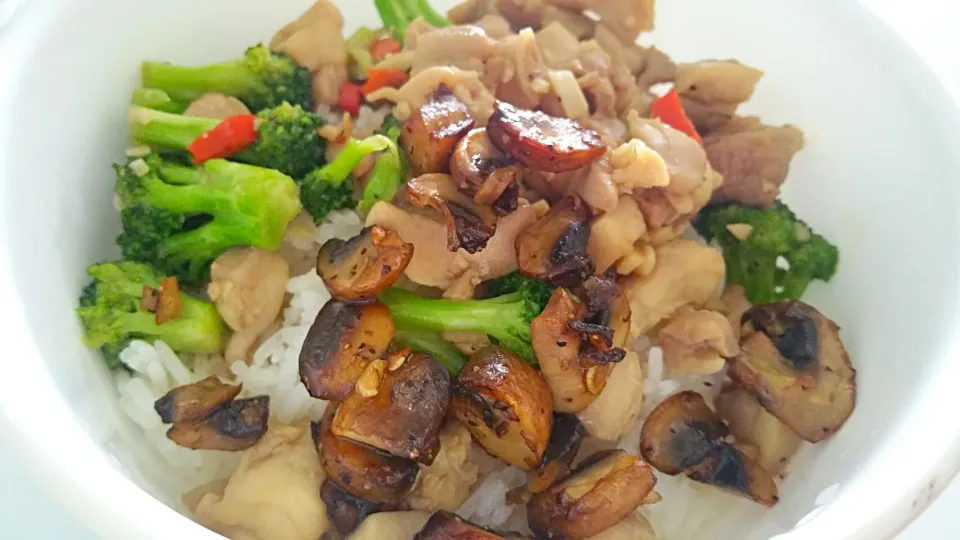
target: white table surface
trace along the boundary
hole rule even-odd
[[[41,491],[7,451],[0,439],[0,538],[14,540],[97,540],[76,519],[66,514],[51,498]],[[960,23],[960,3],[949,0],[921,3],[938,6],[935,11],[917,9],[919,3],[896,0],[862,0],[900,31],[908,42],[932,65],[960,102],[960,62],[957,55],[960,50],[960,34],[956,30]],[[917,521],[912,524],[897,540],[945,540],[960,539],[960,482],[954,482]],[[0,26],[4,21],[8,10],[15,2],[11,0],[0,0]]]

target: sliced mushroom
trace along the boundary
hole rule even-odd
[[[779,303],[753,307],[744,314],[741,342],[741,352],[731,364],[730,376],[743,387],[756,395],[762,405],[804,439],[811,442],[822,441],[840,429],[853,412],[856,399],[856,373],[838,333],[838,326],[811,306],[799,301],[784,301]]]
[[[552,427],[552,407],[550,390],[540,373],[516,355],[499,347],[485,347],[474,355],[460,373],[455,387],[452,408],[454,416],[468,427],[474,437],[489,453],[522,470],[531,471],[539,466],[549,441]]]
[[[547,489],[552,485],[569,474],[571,467],[588,432],[586,428],[575,415],[562,413],[554,415],[553,425],[550,440],[546,449],[540,469],[528,483],[527,487],[531,493],[538,493]]]
[[[487,244],[496,231],[497,217],[491,208],[479,205],[469,196],[459,191],[449,175],[439,174],[428,174],[410,180],[407,185],[407,199],[415,206],[422,208],[433,208],[443,216],[447,226],[447,248],[451,251],[456,251],[461,248],[471,254],[481,251]]]
[[[415,111],[405,123],[399,140],[400,144],[408,154],[413,172],[418,176],[423,174],[448,172],[450,157],[456,145],[474,126],[475,122],[466,105],[458,99],[444,83],[431,96],[428,102]]]
[[[269,396],[259,396],[253,398],[236,400],[222,405],[212,410],[201,420],[176,424],[168,430],[167,437],[178,445],[195,450],[241,451],[251,447],[263,436],[267,429],[269,416]]]
[[[709,407],[701,395],[692,391],[684,391],[671,396],[656,407],[647,418],[642,428],[640,444],[641,453],[648,462],[662,472],[671,475],[686,473],[691,479],[735,492],[767,506],[772,506],[778,501],[777,488],[771,475],[745,456],[742,451],[727,442],[729,430]]]
[[[717,414],[727,423],[731,432],[739,443],[752,446],[756,453],[755,459],[760,466],[772,475],[780,475],[803,442],[791,429],[761,406],[757,398],[748,391],[738,387],[726,387],[716,399]]]
[[[398,503],[414,484],[419,470],[418,464],[412,461],[385,454],[334,435],[330,428],[336,409],[335,404],[330,404],[321,422],[312,424],[313,435],[319,451],[321,463],[328,478],[353,495],[377,503]]]
[[[520,271],[529,276],[563,287],[577,287],[594,272],[594,264],[587,252],[590,233],[590,210],[578,197],[568,196],[557,203],[539,220],[518,235],[516,245]]]
[[[382,356],[393,338],[394,326],[389,309],[380,303],[361,305],[330,301],[321,309],[309,331],[302,347],[299,358],[300,379],[312,397],[327,400],[342,400],[346,398],[363,372],[372,361]]]
[[[366,300],[372,298],[395,283],[403,273],[412,258],[414,248],[412,244],[404,243],[397,233],[389,229],[375,225],[364,229],[360,234],[348,240],[333,239],[325,243],[319,253],[317,261],[317,271],[333,296],[346,301]]]
[[[434,513],[420,532],[415,536],[413,540],[503,540],[503,537],[491,531],[463,519],[455,514],[444,511],[439,511]]]
[[[450,400],[450,379],[447,371],[434,359],[426,354],[403,351],[404,357],[389,362],[381,375],[364,374],[354,390],[346,398],[337,411],[331,428],[334,434],[378,449],[399,457],[420,461],[430,461],[438,449],[437,435]]]
[[[218,377],[211,376],[201,381],[174,388],[154,403],[154,409],[160,417],[163,423],[172,424],[200,420],[215,408],[235,399],[242,389],[242,385],[229,385],[222,383]]]
[[[543,312],[533,320],[531,325],[532,345],[543,375],[550,388],[555,412],[581,412],[595,400],[606,385],[607,377],[615,364],[611,363],[603,365],[581,359],[581,334],[569,324],[582,319],[586,309],[574,296],[563,288],[555,290]]]
[[[325,503],[327,516],[334,527],[341,536],[345,536],[358,527],[366,517],[381,510],[384,506],[352,495],[334,482],[328,477],[323,483],[320,490],[320,498]]]
[[[576,121],[564,118],[550,116],[542,112],[520,109],[499,100],[487,126],[488,134],[493,145],[503,152],[514,157],[525,166],[537,170],[556,173],[572,171],[589,165],[601,159],[606,153],[607,148],[598,133],[584,128]]]
[[[478,204],[491,205],[501,197],[507,189],[514,185],[522,174],[522,168],[517,165],[515,160],[501,152],[492,145],[488,137],[486,128],[479,128],[471,131],[460,141],[455,150],[450,163],[451,172],[458,188],[465,193],[472,195]]]
[[[545,538],[566,538],[572,540],[586,539],[611,527],[635,511],[653,490],[657,482],[651,467],[638,458],[620,450],[612,450],[598,453],[585,460],[571,476],[547,490],[534,496],[528,505],[528,522],[535,536]]]

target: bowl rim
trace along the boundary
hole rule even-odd
[[[18,357],[17,378],[33,381],[33,386],[15,384],[10,378],[0,378],[0,427],[11,434],[4,442],[49,495],[86,526],[104,538],[126,538],[133,531],[141,538],[163,540],[173,537],[208,539],[222,538],[150,496],[123,473],[76,420],[69,405],[58,392],[34,342],[21,307],[27,299],[15,288],[13,262],[9,256],[6,232],[0,231],[0,319],[5,325],[10,355]],[[893,489],[882,479],[861,483],[857,492],[823,508],[821,513],[809,522],[774,538],[778,540],[811,540],[817,538],[864,540],[893,537],[924,511],[960,470],[960,431],[943,430],[935,418],[904,429],[928,440],[926,460],[911,460],[911,466],[923,474],[899,480],[899,489]],[[13,95],[18,73],[44,35],[42,30],[71,10],[63,7],[83,0],[24,1],[0,34],[0,119],[12,104],[2,96]],[[861,22],[859,31],[873,33],[879,57],[896,56],[913,65],[917,76],[932,83],[925,91],[930,102],[951,104],[940,127],[951,134],[950,139],[960,141],[960,105],[945,88],[942,80],[898,32],[862,2],[848,1],[847,7],[864,11],[855,15]],[[934,410],[947,404],[960,405],[960,397],[949,381],[960,379],[960,362],[950,372],[957,377],[941,376],[932,381],[916,407],[921,410]],[[21,404],[34,402],[29,395],[38,391],[56,397],[27,412]],[[4,177],[3,151],[11,134],[0,125],[0,180]],[[960,359],[960,334],[951,338],[946,356]],[[63,459],[62,440],[70,441],[70,460]],[[911,456],[884,455],[884,464]],[[896,493],[880,495],[881,487]],[[0,196],[5,192],[5,184],[0,181]],[[954,156],[960,171],[960,155]],[[955,305],[960,312],[960,298]]]

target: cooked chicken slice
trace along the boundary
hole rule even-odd
[[[605,212],[612,212],[618,205],[619,196],[618,190],[612,175],[611,165],[609,157],[604,157],[588,167],[575,172],[574,179],[570,185],[574,192],[594,209]]]
[[[622,284],[631,302],[632,314],[632,335],[637,336],[645,333],[685,305],[699,306],[708,301],[717,291],[725,270],[722,254],[716,249],[690,240],[678,239],[656,248],[656,264],[652,273],[645,277],[631,276]]]
[[[402,511],[400,512],[382,512],[373,514],[365,518],[357,529],[348,536],[346,540],[408,540],[415,537],[429,519],[431,514],[427,512],[411,511]]]
[[[545,26],[536,33],[536,42],[541,52],[545,65],[552,69],[572,69],[579,53],[580,44],[576,36],[571,33],[560,22],[553,22]]]
[[[230,478],[222,495],[215,493],[207,493],[197,506],[196,515],[201,524],[233,540],[316,540],[327,531],[329,525],[324,504],[321,500],[319,494],[324,475],[309,431],[301,428],[278,425],[272,427],[259,443],[245,452],[238,468]]]
[[[274,252],[263,251],[255,248],[235,248],[218,257],[211,266],[211,281],[207,291],[225,322],[234,330],[225,352],[226,362],[246,361],[259,337],[279,315],[284,301],[287,283],[290,277],[289,266],[282,256]]]
[[[531,29],[525,27],[519,34],[507,36],[498,42],[495,54],[488,63],[488,72],[485,77],[486,82],[496,88],[496,97],[521,108],[532,109],[538,105],[543,95],[549,91],[549,83],[545,80],[547,69],[543,61],[541,50],[538,46],[535,35]]]
[[[744,288],[739,285],[727,285],[722,295],[719,299],[720,305],[720,311],[726,315],[729,323],[733,329],[735,337],[739,343],[741,329],[741,321],[744,313],[750,309],[752,305],[746,297]]]
[[[566,9],[553,5],[548,5],[544,7],[542,18],[543,28],[545,28],[554,23],[558,23],[577,39],[580,40],[586,39],[592,36],[594,32],[595,22],[579,10],[571,9]]]
[[[607,385],[597,398],[578,416],[591,435],[605,441],[615,441],[631,431],[643,407],[643,372],[639,356],[633,351],[628,351],[625,358],[615,366],[608,378]]]
[[[310,70],[314,75],[314,94],[317,102],[332,105],[338,104],[340,84],[347,80],[346,73],[347,54],[345,41],[342,34],[343,26],[343,18],[336,6],[328,0],[319,0],[302,15],[279,31],[270,41],[271,50],[286,54],[298,64]]]
[[[623,43],[630,44],[635,43],[641,32],[653,30],[654,24],[655,0],[603,0],[595,3],[592,7],[599,17]]]
[[[493,113],[495,98],[480,80],[478,73],[458,69],[454,67],[432,67],[422,71],[413,77],[401,89],[385,87],[367,96],[368,101],[374,102],[384,100],[397,104],[393,115],[400,120],[406,120],[417,109],[429,102],[431,95],[444,83],[468,108],[471,114],[480,125],[485,124]]]
[[[466,26],[452,26],[444,28],[433,29],[416,37],[415,52],[412,67],[411,75],[415,75],[431,67],[442,66],[450,66],[467,71],[483,72],[485,60],[493,55],[496,43],[482,29],[471,25]]]
[[[422,470],[416,484],[405,500],[411,509],[432,512],[439,510],[455,512],[470,495],[478,477],[479,469],[470,459],[472,440],[469,430],[458,422],[451,421],[440,432],[440,449],[432,464]]]
[[[786,180],[791,160],[804,147],[804,136],[800,130],[790,125],[777,127],[763,125],[757,118],[733,118],[721,129],[704,138],[704,147],[712,165],[724,178],[723,184],[714,193],[712,203],[735,202],[750,206],[769,207],[778,196],[782,185]]]
[[[437,28],[430,24],[422,17],[418,17],[411,22],[407,27],[404,33],[403,42],[404,48],[414,50],[418,47],[420,37],[428,33],[434,32]]]
[[[597,273],[602,274],[617,262],[634,251],[634,245],[646,232],[646,226],[643,215],[640,210],[635,199],[629,195],[621,195],[615,208],[594,221],[592,225],[588,251],[595,263]]]
[[[634,190],[668,186],[671,180],[663,157],[639,139],[634,138],[614,150],[611,155],[611,164],[613,168],[612,178],[621,193],[632,193]]]
[[[509,21],[498,14],[490,14],[482,17],[474,22],[473,24],[483,30],[490,39],[499,40],[507,36],[512,34]]]
[[[683,101],[685,111],[700,132],[705,134],[723,125],[733,117],[738,106],[751,98],[756,85],[763,75],[762,71],[734,60],[705,60],[694,63],[683,63],[678,66],[676,78],[676,88]]]
[[[496,0],[464,0],[463,2],[450,9],[447,14],[450,21],[456,24],[464,24],[473,23],[488,15],[499,15],[496,5]]]
[[[219,93],[211,92],[203,95],[191,103],[183,113],[184,116],[190,116],[210,118],[223,119],[236,115],[250,114],[250,111],[243,102],[236,98]]]
[[[666,370],[672,374],[710,375],[719,371],[724,367],[727,358],[731,358],[738,353],[738,346],[733,329],[727,319],[719,313],[703,310],[683,309],[675,314],[659,331],[659,339],[663,352],[663,359]]]

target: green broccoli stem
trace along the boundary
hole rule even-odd
[[[423,17],[428,24],[437,27],[450,26],[450,21],[433,9],[427,0],[373,0],[385,26],[392,29],[396,39],[403,42],[405,31],[409,24],[419,17]]]
[[[174,114],[182,114],[188,107],[187,103],[174,100],[165,92],[159,89],[145,88],[139,88],[134,90],[131,100],[132,105],[166,112]]]
[[[407,7],[419,16],[423,17],[426,22],[435,27],[443,27],[450,26],[450,21],[445,17],[439,13],[430,5],[428,0],[405,0]]]
[[[454,345],[443,339],[439,333],[414,327],[396,326],[394,340],[402,347],[408,348],[414,351],[428,354],[434,358],[453,375],[458,374],[466,363],[466,358]]]
[[[336,158],[310,176],[323,181],[332,187],[339,187],[351,174],[353,170],[364,158],[372,153],[385,150],[395,145],[390,139],[381,135],[374,135],[362,140],[350,139]]]
[[[129,111],[129,134],[131,139],[137,143],[177,150],[185,150],[201,135],[213,129],[221,122],[217,119],[184,116],[146,108],[138,106],[132,106]]]
[[[142,77],[142,86],[149,88],[158,88],[164,90],[173,100],[190,102],[208,92],[215,91],[235,96],[263,90],[263,82],[250,71],[244,58],[203,66],[178,66],[167,63],[146,61],[142,63],[141,71]]]
[[[782,292],[778,294],[778,300],[786,298],[797,299],[802,298],[811,281],[810,275],[798,275],[791,273],[787,273],[779,283],[783,288]]]
[[[383,35],[382,30],[373,30],[366,27],[360,27],[351,37],[346,40],[346,47],[347,53],[352,61],[350,68],[351,70],[350,75],[352,80],[365,80],[367,77],[367,71],[374,66],[374,61],[370,49],[374,42]]]
[[[155,320],[155,314],[144,311],[119,315],[116,323],[131,335],[139,336],[146,341],[161,340],[176,351],[187,351],[200,354],[210,354],[220,352],[222,344],[222,324],[214,306],[202,302],[186,295],[181,295],[183,303],[180,316],[157,326]]]
[[[390,148],[379,158],[375,167],[368,177],[358,208],[362,212],[367,212],[378,202],[392,200],[401,186],[405,182],[408,170],[408,165],[397,144],[400,133],[400,128],[391,128],[387,135],[391,142]]]

